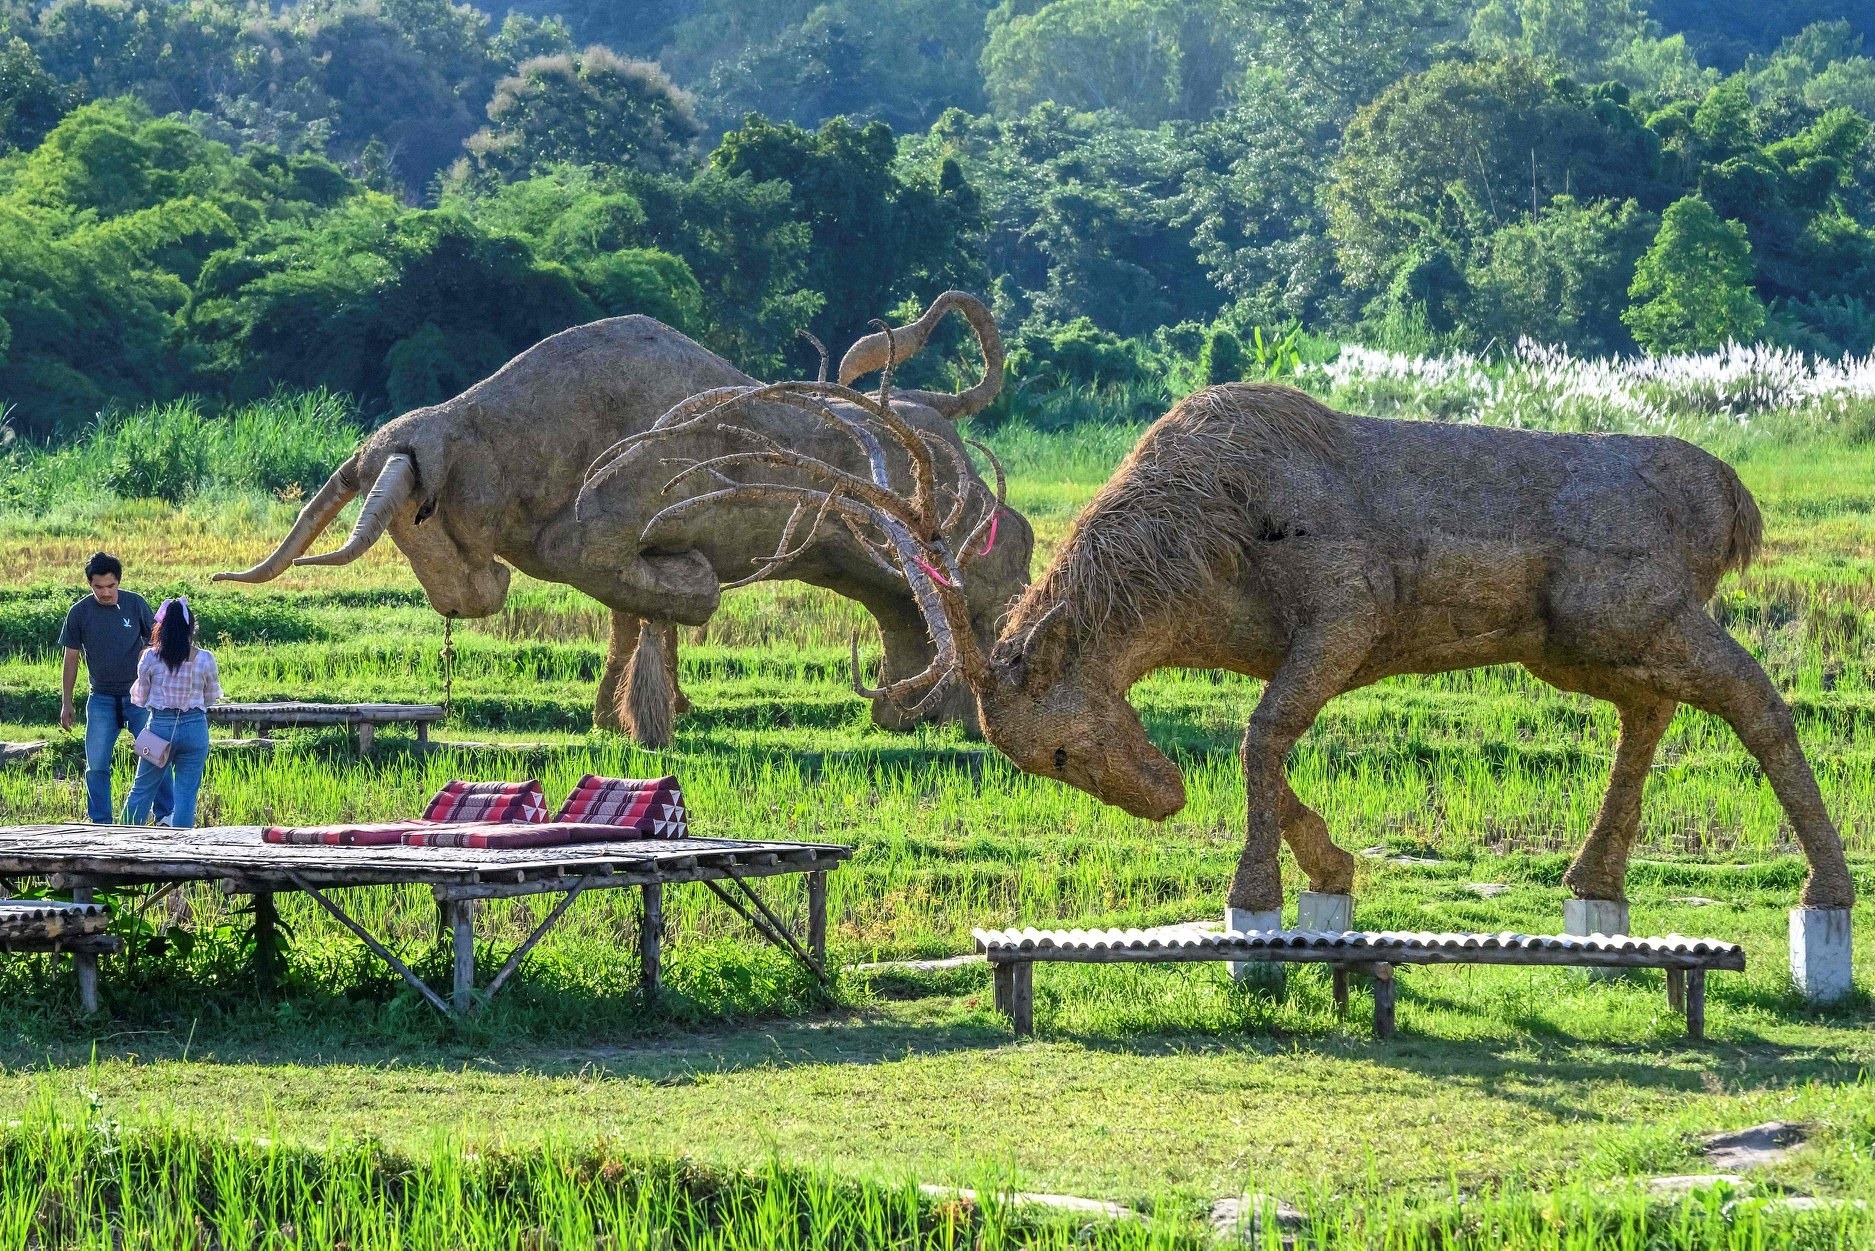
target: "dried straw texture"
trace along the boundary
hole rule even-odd
[[[675,404],[711,389],[754,385],[754,380],[680,333],[650,318],[630,315],[575,327],[542,341],[458,397],[399,417],[373,433],[309,504],[285,542],[236,580],[268,582],[296,563],[341,563],[358,558],[386,533],[408,559],[432,606],[449,617],[487,617],[503,608],[512,568],[581,590],[613,610],[613,638],[594,708],[597,725],[628,730],[618,694],[642,620],[702,626],[719,605],[721,584],[745,578],[775,549],[789,518],[787,509],[751,509],[728,503],[688,514],[686,525],[651,549],[639,540],[646,521],[677,499],[713,489],[699,477],[671,495],[664,489],[683,464],[748,448],[713,431],[699,431],[661,456],[644,457],[588,498],[590,516],[578,513],[582,487],[596,458],[623,438],[646,431]],[[841,529],[823,532],[799,562],[776,574],[816,583],[861,601],[879,620],[888,643],[888,669],[916,673],[930,656],[913,598]],[[1026,583],[1032,538],[1026,523],[1014,518],[1003,530],[1002,550],[984,570],[980,593],[1000,611]],[[818,419],[796,408],[765,404],[760,423],[765,434],[790,447],[820,433]],[[350,539],[325,559],[305,555],[345,502],[366,486],[371,494]],[[914,398],[897,405],[907,422],[964,456],[954,424]],[[968,698],[931,710],[934,716],[975,720]],[[875,718],[897,726],[901,714],[875,705]],[[834,450],[852,461],[851,445]]]
[[[620,709],[621,723],[634,740],[648,748],[661,749],[669,745],[674,734],[675,682],[675,628],[667,624],[644,622],[630,660],[624,685],[626,695]]]
[[[1549,434],[1454,423],[1379,420],[1338,413],[1290,387],[1233,383],[1197,392],[1155,424],[1075,524],[1052,564],[1017,604],[977,691],[985,735],[1028,771],[1059,778],[1140,815],[1163,818],[1184,804],[1182,779],[1148,740],[1123,695],[1146,671],[1167,666],[1228,668],[1268,680],[1244,737],[1249,838],[1229,902],[1254,911],[1279,906],[1278,836],[1287,839],[1316,891],[1346,891],[1353,863],[1283,778],[1283,759],[1331,697],[1392,675],[1518,663],[1551,684],[1616,703],[1624,724],[1608,794],[1588,841],[1566,880],[1579,897],[1620,899],[1649,763],[1679,702],[1722,716],[1762,765],[1812,866],[1805,905],[1847,908],[1854,898],[1840,843],[1797,739],[1789,709],[1755,660],[1703,610],[1722,575],[1747,566],[1762,542],[1762,517],[1731,467],[1679,439],[1650,436]]]

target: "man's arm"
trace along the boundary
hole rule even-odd
[[[67,731],[71,730],[75,719],[73,696],[80,655],[80,650],[68,647],[64,651],[59,723],[62,729]]]

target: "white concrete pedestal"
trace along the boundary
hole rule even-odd
[[[1303,891],[1299,896],[1297,930],[1342,933],[1352,930],[1352,896],[1348,894],[1334,894]]]
[[[1564,935],[1585,937],[1597,934],[1612,936],[1628,934],[1630,921],[1629,905],[1624,901],[1588,899],[1570,899],[1565,901],[1564,914]]]
[[[1273,995],[1281,995],[1286,988],[1286,966],[1272,962],[1229,962],[1227,966],[1230,976],[1241,985],[1266,990]],[[1228,931],[1277,930],[1282,929],[1282,915],[1280,910],[1254,911],[1226,907],[1225,926]]]
[[[1630,923],[1629,905],[1624,901],[1589,899],[1570,899],[1565,901],[1564,916],[1564,934],[1585,937],[1597,934],[1612,936],[1628,934]],[[1588,969],[1586,973],[1590,981],[1611,981],[1627,979],[1633,971],[1620,969]]]
[[[1790,969],[1793,979],[1810,1002],[1821,1004],[1833,1003],[1848,996],[1852,990],[1851,912],[1847,909],[1795,908],[1789,914]]]

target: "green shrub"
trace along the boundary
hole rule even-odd
[[[200,412],[189,401],[178,401],[137,412],[105,431],[99,441],[109,448],[103,482],[113,493],[130,498],[157,498],[176,504],[194,492],[207,478],[209,460]]]
[[[1245,362],[1242,344],[1228,329],[1217,328],[1208,335],[1201,351],[1199,362],[1200,381],[1203,385],[1210,386],[1241,380],[1244,376]]]

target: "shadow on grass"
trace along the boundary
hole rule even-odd
[[[497,1011],[462,1028],[449,1024],[407,995],[367,1006],[344,996],[229,1002],[191,1022],[123,1019],[69,1031],[63,1038],[34,1047],[9,1030],[13,1042],[0,1047],[0,1065],[46,1071],[82,1070],[98,1062],[148,1063],[187,1058],[210,1065],[323,1067],[333,1065],[635,1080],[675,1087],[767,1068],[872,1066],[967,1052],[1023,1064],[1006,1023],[990,1009],[987,984],[973,992],[962,969],[941,975],[951,993],[871,1007],[836,1005],[781,1018],[690,1023],[626,1002],[534,987],[509,1010],[539,1020],[560,1012],[604,1016],[607,1024],[578,1039],[565,1029],[544,1037],[516,1037],[514,1019]],[[1850,1084],[1868,1062],[1856,1049],[1773,1040],[1737,1020],[1728,1021],[1724,1039],[1699,1045],[1672,1037],[1620,1043],[1574,1039],[1549,1019],[1505,1005],[1487,1014],[1518,1031],[1511,1038],[1459,1039],[1414,1033],[1409,1026],[1390,1042],[1335,1030],[1319,1033],[1194,1031],[1095,1033],[1044,1029],[1041,1045],[1062,1044],[1109,1057],[1170,1060],[1201,1056],[1223,1061],[1333,1061],[1381,1070],[1420,1082],[1455,1083],[1479,1095],[1520,1105],[1553,1119],[1612,1118],[1583,1093],[1610,1084],[1693,1095],[1711,1091],[1715,1075],[1733,1090],[1788,1090],[1811,1083]],[[1406,1010],[1478,1015],[1477,1003],[1402,985]],[[1719,1003],[1766,1008],[1782,1018],[1791,1001],[1742,987],[1715,998]],[[1846,1026],[1855,1020],[1853,1009],[1830,1015]]]

